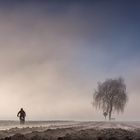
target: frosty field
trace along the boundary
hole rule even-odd
[[[23,140],[28,140],[32,139],[37,140],[45,140],[43,139],[50,140],[77,140],[81,139],[86,140],[86,139],[90,140],[99,139],[119,139],[117,140],[124,139],[129,139],[127,140],[134,139],[139,139],[140,137],[140,122],[120,122],[102,121],[98,122],[94,121],[85,122],[75,121],[32,121],[28,122],[24,125],[19,125],[18,122],[14,121],[1,121],[0,124],[1,131],[0,132],[0,138],[3,140],[9,139],[10,140],[22,139]]]

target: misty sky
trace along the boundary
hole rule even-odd
[[[0,119],[17,119],[16,114],[21,107],[23,107],[27,113],[27,119],[42,120],[62,119],[69,120],[99,120],[104,119],[101,111],[94,110],[92,106],[92,95],[97,86],[98,81],[103,81],[107,78],[115,78],[121,76],[124,78],[127,86],[127,92],[129,96],[129,101],[125,110],[124,114],[120,115],[114,114],[113,118],[118,116],[118,120],[139,120],[140,116],[140,112],[139,108],[140,104],[140,41],[140,4],[139,0],[59,0],[61,1],[53,0],[4,0],[0,2]]]

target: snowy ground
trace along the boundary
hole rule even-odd
[[[82,122],[77,125],[82,126],[83,126],[83,129],[89,129],[94,128],[98,129],[111,128],[118,128],[127,129],[131,129],[131,130],[140,128],[140,122],[123,122],[109,121],[104,122],[106,121],[101,122],[103,121],[99,122]]]
[[[62,121],[57,122],[53,121],[54,122],[48,122],[45,124],[41,123],[43,124],[36,123],[38,124],[36,126],[34,122],[34,125],[28,124],[18,127],[10,128],[12,129],[2,130],[0,132],[0,138],[11,137],[11,138],[14,137],[13,140],[20,139],[24,139],[25,136],[25,140],[29,140],[33,138],[34,137],[39,137],[39,139],[35,138],[35,140],[47,139],[54,140],[61,139],[65,138],[65,140],[70,139],[78,139],[79,136],[82,139],[93,139],[99,137],[111,137],[112,135],[119,139],[123,137],[131,137],[131,139],[133,139],[140,138],[140,122],[118,122],[114,121],[110,122],[109,121],[103,122],[104,121],[99,122],[89,121],[91,122],[86,122],[70,121],[60,122]]]

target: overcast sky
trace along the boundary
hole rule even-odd
[[[42,120],[62,119],[69,120],[99,120],[104,119],[102,115],[102,111],[95,110],[92,106],[92,95],[97,86],[98,81],[103,81],[107,78],[115,78],[121,76],[123,77],[127,86],[127,92],[129,96],[129,101],[126,107],[124,114],[120,115],[114,114],[119,120],[139,120],[140,116],[140,112],[139,108],[140,104],[140,36],[140,2],[136,0],[63,0],[58,1],[56,0],[33,0],[4,0],[0,2],[0,119],[17,119],[16,114],[21,107],[23,107],[27,113],[27,119]]]

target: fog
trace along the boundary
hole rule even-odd
[[[19,109],[23,107],[27,114],[27,119],[32,120],[85,120],[103,120],[102,112],[93,108],[92,103],[92,97],[98,81],[103,81],[107,78],[112,78],[122,76],[125,80],[127,87],[127,92],[129,97],[129,101],[123,115],[114,114],[114,117],[118,118],[118,120],[138,120],[140,116],[138,105],[140,97],[139,93],[140,89],[139,85],[140,79],[140,68],[139,61],[140,57],[139,40],[139,26],[140,21],[138,18],[138,2],[132,5],[129,1],[126,7],[126,2],[122,3],[106,3],[102,1],[96,2],[65,2],[63,1],[59,3],[55,1],[54,2],[32,1],[28,2],[14,1],[12,2],[9,1],[5,2],[1,2],[0,17],[1,21],[0,22],[0,119],[17,119],[16,115]]]

